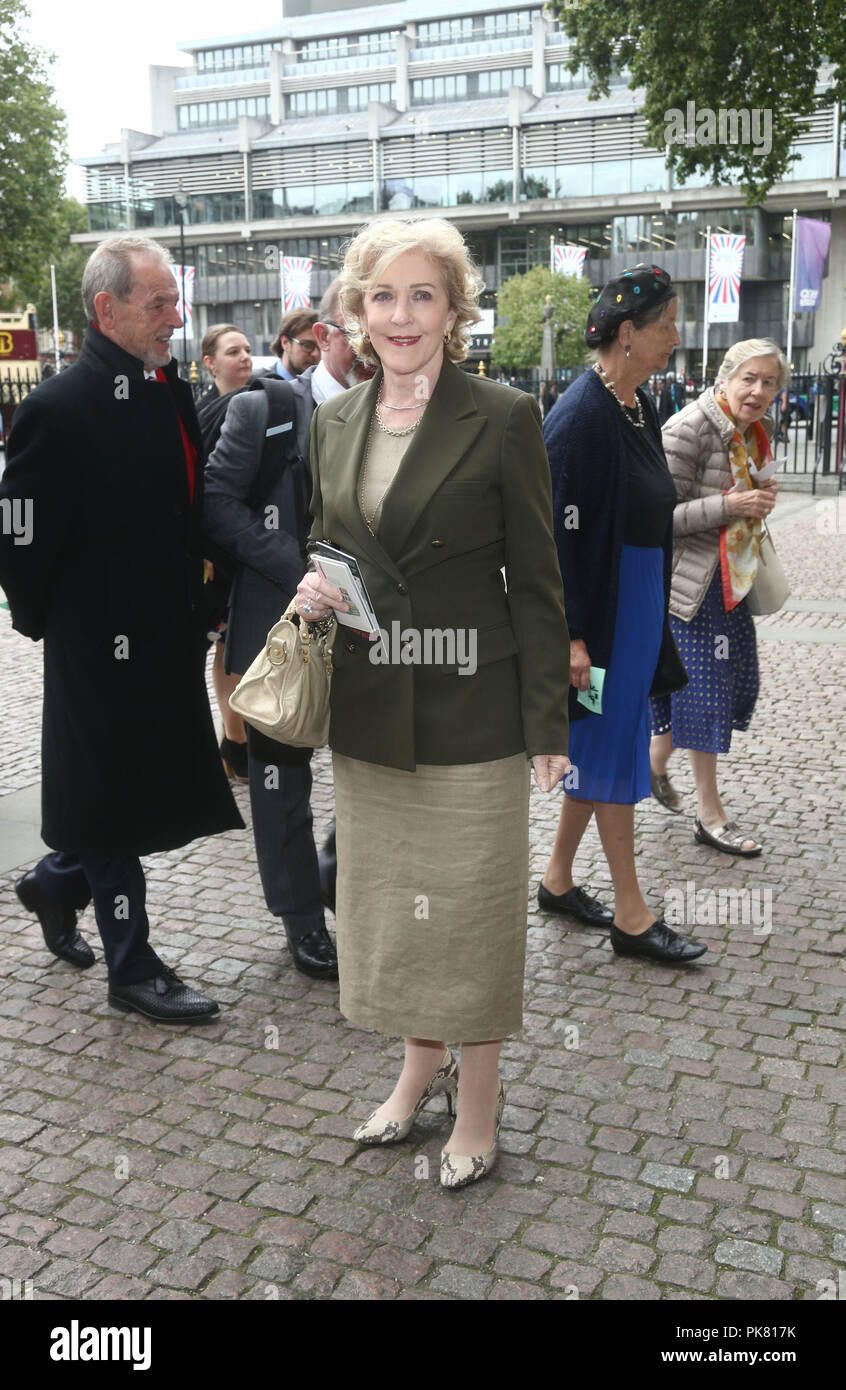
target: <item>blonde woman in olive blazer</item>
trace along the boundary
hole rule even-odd
[[[356,351],[382,364],[372,381],[321,404],[312,425],[313,541],[323,540],[356,555],[392,658],[350,639],[339,626],[334,646],[330,741],[335,772],[338,858],[337,925],[342,1010],[354,1024],[405,1038],[405,1065],[392,1095],[355,1130],[361,1143],[390,1143],[406,1137],[426,1101],[443,1090],[459,1112],[440,1167],[443,1186],[457,1187],[486,1175],[494,1161],[504,1098],[496,1068],[502,1038],[520,1029],[527,907],[529,760],[534,759],[539,786],[548,791],[566,771],[569,647],[552,525],[550,479],[537,403],[527,395],[462,371],[454,364],[467,354],[463,329],[476,318],[478,280],[457,230],[439,219],[371,223],[352,244],[342,276],[342,301]],[[342,605],[339,592],[311,573],[299,585],[298,609],[306,621],[320,620]],[[426,634],[455,633],[455,652],[445,646],[433,664],[421,664]],[[450,1039],[463,1044],[461,1075],[449,1046]]]

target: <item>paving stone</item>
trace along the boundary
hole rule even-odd
[[[627,1273],[640,1274],[648,1272],[655,1263],[656,1259],[655,1253],[647,1246],[636,1242],[610,1237],[602,1240],[593,1258],[600,1268]]]
[[[678,1167],[673,1165],[654,1163],[646,1163],[640,1175],[640,1181],[661,1188],[679,1192],[689,1192],[697,1176],[696,1170]]]
[[[715,1258],[718,1264],[762,1274],[777,1275],[781,1272],[784,1258],[781,1253],[768,1247],[744,1240],[728,1240],[721,1243],[716,1247]]]
[[[685,1254],[674,1253],[663,1256],[655,1271],[654,1277],[658,1283],[666,1283],[701,1292],[708,1292],[715,1281],[715,1272],[711,1263]]]
[[[217,1270],[217,1265],[199,1255],[189,1255],[169,1254],[147,1272],[147,1279],[154,1285],[161,1285],[169,1289],[194,1292],[207,1282]]]
[[[485,1298],[492,1283],[491,1277],[480,1272],[464,1266],[445,1264],[430,1282],[430,1287],[438,1291],[450,1294],[457,1298],[472,1300],[480,1300]]]
[[[210,1234],[210,1228],[206,1225],[189,1220],[170,1220],[159,1226],[149,1238],[150,1244],[160,1249],[182,1254],[192,1253]]]
[[[767,740],[764,756],[751,761],[742,735],[724,762],[738,816],[757,806],[768,823],[767,883],[773,888],[773,933],[762,943],[738,930],[716,938],[709,968],[686,973],[612,959],[606,937],[548,919],[530,900],[555,836],[559,805],[533,790],[530,808],[531,867],[525,1030],[503,1047],[502,1069],[509,1095],[499,1168],[483,1185],[446,1195],[436,1181],[444,1111],[423,1114],[412,1145],[368,1151],[351,1143],[351,1126],[388,1092],[399,1069],[402,1044],[354,1029],[337,1011],[337,986],[299,977],[266,911],[249,833],[232,832],[145,860],[154,933],[185,977],[219,995],[226,1009],[213,1031],[161,1030],[107,1011],[101,981],[55,967],[44,952],[37,924],[21,916],[12,886],[19,869],[0,877],[0,918],[8,946],[0,989],[0,1065],[5,1068],[0,1120],[0,1259],[33,1273],[39,1296],[52,1299],[280,1300],[567,1301],[572,1295],[604,1301],[813,1299],[820,1269],[846,1267],[846,1076],[840,1064],[846,1033],[839,974],[844,864],[831,750],[846,747],[846,650],[833,642],[802,647],[806,703],[795,721],[795,675],[779,641],[760,641],[759,656],[767,727],[790,727],[791,738]],[[0,691],[14,738],[0,772],[0,788],[33,786],[38,780],[41,653],[11,631],[8,614],[0,611]],[[718,863],[655,804],[638,807],[638,870],[643,882],[758,885],[760,864]],[[845,590],[846,547],[816,532],[812,507],[780,531],[779,550],[795,596],[817,599]],[[319,749],[313,760],[315,829],[322,838],[333,812],[330,754]],[[607,894],[607,868],[593,823],[580,850],[586,881]],[[580,1049],[563,1049],[562,1025],[580,1027]],[[685,759],[673,764],[687,799],[694,788]],[[279,1027],[278,1049],[265,1048],[267,1022]],[[118,1155],[129,1159],[129,1178],[115,1178]],[[728,1156],[728,1178],[717,1178],[714,1159]],[[784,801],[784,786],[801,786],[799,801]],[[414,1177],[418,1158],[428,1161],[428,1177]],[[248,791],[234,788],[248,816]]]

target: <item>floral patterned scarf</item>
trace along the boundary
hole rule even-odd
[[[749,592],[756,577],[762,524],[759,518],[734,517],[720,531],[720,559],[724,608],[728,612],[735,608]],[[755,485],[749,466],[750,460],[759,467],[771,457],[769,439],[761,421],[755,421],[746,432],[746,439],[742,436],[730,411],[726,397],[721,391],[715,391],[715,400],[735,427],[728,449],[733,483],[741,490],[751,490]]]

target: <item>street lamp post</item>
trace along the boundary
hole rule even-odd
[[[179,220],[180,238],[181,301],[182,305],[183,329],[183,373],[187,368],[187,320],[185,290],[185,251],[184,230],[185,212],[188,202],[188,198],[184,191],[180,180],[177,191],[174,198],[177,208]]]

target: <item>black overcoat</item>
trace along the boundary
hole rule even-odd
[[[174,359],[165,369],[166,382],[145,379],[142,363],[90,327],[78,363],[39,387],[16,410],[0,497],[5,515],[21,523],[0,533],[0,581],[10,602],[14,628],[34,640],[44,638],[44,701],[42,735],[42,836],[49,846],[66,851],[97,850],[120,858],[171,849],[202,836],[242,826],[219,756],[204,678],[204,643],[196,618],[203,580],[202,503],[203,451],[189,386],[179,380]],[[198,454],[192,500],[177,410]],[[32,526],[28,540],[24,534],[28,507]]]

